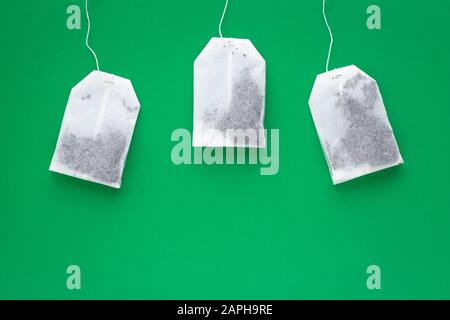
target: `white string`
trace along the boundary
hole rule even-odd
[[[219,26],[219,32],[220,38],[223,38],[221,28],[222,30],[222,25],[227,9],[228,4],[228,0],[226,0],[225,6],[223,11]]]
[[[330,27],[328,23],[325,11],[325,4],[326,0],[323,0],[323,16],[324,20],[329,32],[330,36],[330,42],[327,59],[326,64],[326,72],[328,72],[328,70],[330,58],[333,42],[333,35]]]
[[[86,47],[90,50],[94,57],[96,62],[97,70],[100,71],[98,59],[96,54],[92,48],[90,47],[89,42],[90,29],[91,27],[89,14],[88,9],[88,0],[86,0],[85,5],[86,14],[88,23],[88,25],[86,37]]]

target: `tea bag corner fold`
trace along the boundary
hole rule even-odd
[[[223,38],[217,38],[213,37],[208,43],[194,62],[194,118],[193,147],[252,147],[261,148],[265,147],[264,121],[265,103],[265,79],[266,65],[265,61],[253,45],[249,39]]]
[[[316,78],[310,98],[309,105],[313,119],[331,174],[334,185],[368,174],[394,166],[402,164],[403,160],[391,127],[377,82],[357,67],[353,65],[320,74]]]
[[[111,74],[95,70],[75,86],[71,91],[64,115],[56,147],[50,167],[51,171],[117,188],[121,187],[122,175],[140,107],[139,102],[130,80]]]

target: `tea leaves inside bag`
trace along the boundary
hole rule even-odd
[[[193,143],[194,147],[265,147],[265,138],[263,133],[264,125],[265,91],[265,62],[251,42],[246,39],[222,38],[212,38],[196,60],[194,64],[194,120]]]
[[[94,71],[72,89],[66,109],[55,152],[51,163],[50,170],[56,172],[117,188],[120,188],[124,166],[138,114],[140,105],[130,81],[127,79],[103,72]]]
[[[324,151],[334,185],[357,177],[377,171],[403,163],[392,129],[388,119],[382,97],[376,81],[354,65],[330,71],[317,76],[309,101],[309,105],[322,147]]]

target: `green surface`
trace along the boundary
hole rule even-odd
[[[350,298],[450,298],[450,198],[449,194],[450,82],[449,1],[328,0],[327,13],[336,38],[330,68],[355,64],[378,81],[405,164],[333,187],[307,104],[316,74],[323,72],[328,46],[328,35],[322,19],[321,1],[231,0],[223,29],[224,36],[250,38],[267,62],[266,128],[280,128],[280,170],[276,176],[259,176],[259,165],[193,165],[175,166],[171,161],[171,132],[177,128],[192,129],[193,62],[211,36],[215,36],[224,1],[91,0],[92,44],[98,54],[102,70],[131,79],[142,105],[127,163],[122,187],[119,191],[48,171],[70,89],[94,68],[94,60],[84,45],[86,26],[84,15],[81,30],[68,31],[65,24],[67,5],[77,3],[84,13],[84,0],[30,1],[2,1],[0,13],[0,133],[2,174],[0,180],[0,298],[147,298],[151,299],[220,298],[251,299]],[[69,291],[66,287],[66,267],[72,263],[82,267],[82,291]],[[366,268],[375,263],[382,269],[382,290],[369,291],[366,286]],[[368,30],[366,9],[372,3],[382,7],[382,30]]]

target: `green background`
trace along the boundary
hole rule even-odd
[[[193,62],[211,36],[216,36],[224,1],[91,0],[92,44],[99,57],[101,69],[132,80],[142,106],[124,174],[121,191],[60,175],[48,171],[70,89],[96,66],[84,43],[86,24],[83,1],[68,0],[36,1],[2,1],[0,12],[0,149],[0,298],[47,298],[250,299],[356,298],[363,299],[450,298],[450,196],[449,191],[450,103],[449,20],[450,1],[328,0],[327,13],[336,40],[330,65],[331,69],[354,63],[378,81],[405,164],[337,186],[332,184],[307,103],[316,74],[323,72],[329,40],[322,18],[321,1],[231,0],[223,28],[224,37],[250,38],[267,62],[266,128],[280,128],[280,170],[276,176],[259,176],[259,165],[174,165],[171,161],[171,132],[178,127],[192,130]],[[82,267],[82,291],[71,291],[66,288],[66,267],[74,263]],[[66,10],[69,4],[79,4],[83,12],[82,30],[66,29]],[[382,290],[368,290],[366,268],[373,263],[382,267]],[[368,30],[366,9],[372,3],[382,7],[382,30]]]

